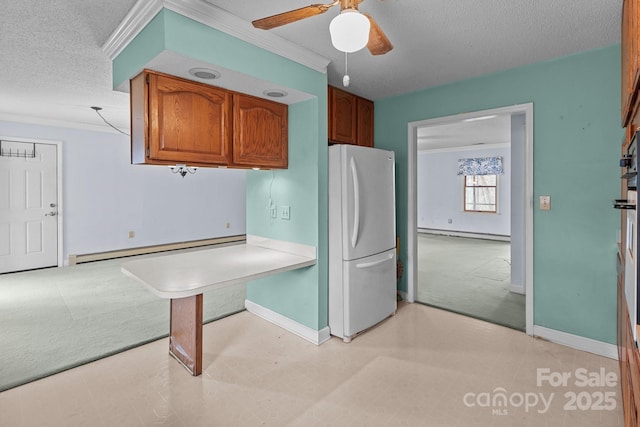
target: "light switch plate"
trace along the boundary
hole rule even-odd
[[[290,207],[285,205],[280,206],[281,212],[280,216],[282,220],[289,220],[290,218]]]
[[[544,195],[546,196],[540,196],[539,199],[539,209],[542,210],[549,210],[551,209],[550,200],[550,196]]]

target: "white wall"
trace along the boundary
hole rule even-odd
[[[115,132],[104,132],[0,121],[0,135],[15,137],[62,141],[63,153],[63,211],[59,213],[63,223],[64,260],[66,265],[69,254],[81,254],[152,245],[245,234],[245,170],[200,168],[195,174],[182,178],[164,166],[130,165],[129,137]],[[134,231],[135,238],[128,238],[128,231]]]
[[[511,234],[510,224],[511,216],[511,156],[509,147],[500,148],[449,150],[418,153],[417,166],[417,187],[418,191],[417,200],[418,228],[501,235],[507,236]],[[498,156],[503,157],[504,175],[500,175],[498,179],[498,214],[464,212],[463,197],[463,176],[457,176],[458,167],[457,163],[460,158],[485,157]]]

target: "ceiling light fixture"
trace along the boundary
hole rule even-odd
[[[349,8],[341,11],[331,22],[329,28],[332,44],[338,50],[347,53],[355,52],[364,48],[368,43],[370,28],[370,23],[368,18],[360,13],[358,10]]]
[[[202,79],[210,80],[211,79],[216,79],[220,77],[221,76],[220,72],[219,72],[215,70],[204,68],[191,68],[188,73],[195,77]]]
[[[271,89],[263,91],[263,94],[269,97],[278,98],[287,96],[288,93],[286,91],[278,89]]]
[[[192,174],[194,174],[198,168],[196,167],[189,167],[184,164],[177,164],[174,166],[169,166],[171,172],[175,174],[178,173],[184,178],[187,173]]]
[[[91,106],[90,108],[94,110],[97,114],[104,122],[106,124],[115,130],[123,134],[123,135],[130,136],[130,135],[123,131],[118,128],[105,119],[104,117],[100,112],[102,109],[102,107],[96,106]]]

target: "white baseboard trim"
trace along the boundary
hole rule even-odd
[[[510,242],[511,238],[510,236],[504,235],[469,232],[450,230],[434,229],[418,228],[416,232],[423,234],[442,235],[446,236],[459,237],[473,238],[489,240],[493,240]]]
[[[219,245],[229,243],[238,243],[246,241],[245,235],[236,235],[191,241],[179,242],[139,247],[119,249],[115,250],[96,253],[80,254],[72,254],[68,255],[68,265],[70,266],[82,263],[139,255],[149,254],[174,250],[195,248],[204,246],[215,245]]]
[[[540,338],[559,344],[598,355],[616,360],[618,360],[618,349],[616,345],[603,342],[579,336],[556,330],[534,325],[533,330],[533,335]]]
[[[316,345],[320,345],[330,339],[330,330],[328,326],[318,331],[301,324],[289,318],[253,302],[249,300],[245,300],[245,307],[249,312],[270,322]]]
[[[411,303],[415,301],[409,301],[409,296],[408,292],[404,291],[397,291],[397,292],[400,296],[403,301],[406,301]]]

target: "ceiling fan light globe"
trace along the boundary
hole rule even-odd
[[[368,43],[370,28],[370,23],[368,18],[357,11],[353,9],[345,9],[331,21],[329,28],[332,44],[337,50],[348,53],[355,52],[364,48]]]

